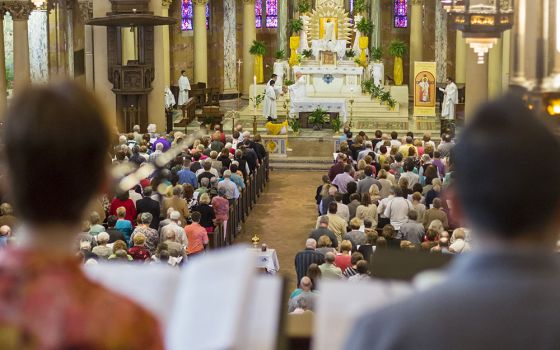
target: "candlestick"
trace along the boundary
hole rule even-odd
[[[256,75],[254,75],[253,82],[253,90],[254,106],[256,110],[256,104],[257,88],[257,79]]]

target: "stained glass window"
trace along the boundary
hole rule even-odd
[[[407,0],[394,0],[394,27],[397,28],[404,28],[408,27],[408,17]]]
[[[277,18],[278,12],[278,0],[266,0],[266,27],[269,28],[277,28],[278,26]]]
[[[263,23],[266,28],[278,28],[278,0],[255,0],[255,24],[256,28],[263,28]]]
[[[263,4],[263,0],[256,0],[255,3],[255,24],[256,28],[261,28],[262,26],[262,17],[263,13],[262,8]]]
[[[182,0],[182,16],[181,31],[188,31],[193,30],[193,20],[194,16],[193,5],[192,0]],[[207,30],[209,27],[209,20],[210,14],[209,5],[207,2],[206,7],[206,24]]]

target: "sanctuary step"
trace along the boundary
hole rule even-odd
[[[328,171],[333,163],[332,157],[307,157],[289,156],[285,158],[271,158],[270,166],[273,171],[278,170],[303,171]]]

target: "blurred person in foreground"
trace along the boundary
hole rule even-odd
[[[114,294],[86,278],[73,250],[73,244],[90,200],[103,191],[109,182],[108,176],[110,128],[98,103],[82,88],[68,81],[47,86],[31,87],[13,100],[6,116],[4,134],[7,175],[6,187],[22,225],[20,232],[20,245],[0,250],[0,333],[3,348],[69,349],[159,349],[163,347],[159,325],[150,314],[126,298]],[[111,310],[111,317],[107,317],[107,310]]]
[[[560,144],[555,135],[518,99],[510,95],[485,105],[472,117],[452,153],[456,175],[450,196],[455,216],[471,229],[478,251],[458,256],[449,269],[447,276],[442,283],[408,299],[386,307],[363,317],[355,325],[346,345],[346,349],[559,349],[560,335],[557,330],[560,326],[560,267],[553,252],[560,228],[560,186],[550,186],[560,179],[560,163],[550,156],[560,153]],[[546,171],[539,174],[539,180],[530,186],[523,186],[534,173],[534,164],[546,164]],[[438,331],[444,337],[426,337],[425,330],[419,324],[438,325]],[[480,173],[490,155],[500,155],[493,158],[490,171]],[[461,303],[449,295],[461,296]]]

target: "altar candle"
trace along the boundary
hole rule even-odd
[[[257,79],[256,75],[254,75],[253,82],[253,96],[255,100],[254,99],[255,103],[255,107],[256,105],[257,88]]]

